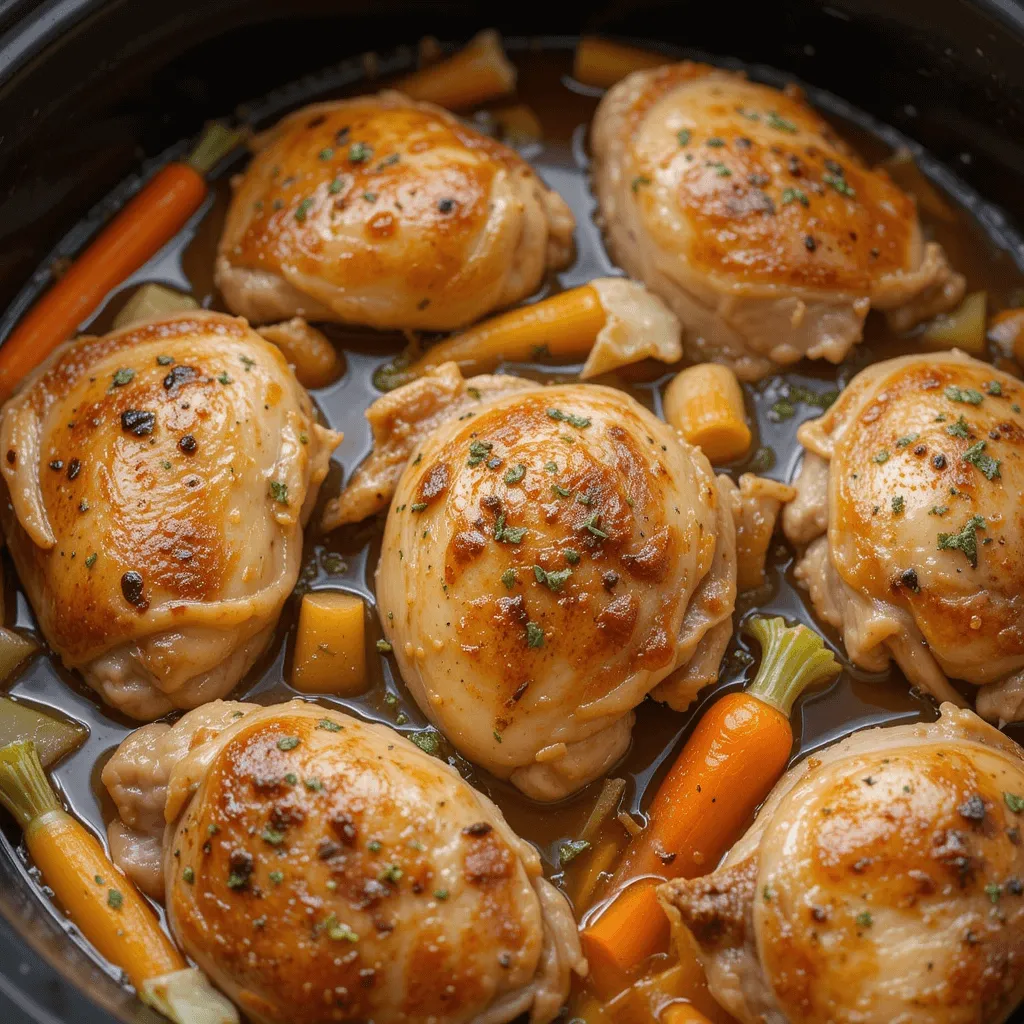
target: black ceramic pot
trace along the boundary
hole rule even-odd
[[[785,0],[746,4],[612,0],[584,5],[506,5],[434,0],[195,0],[0,0],[0,311],[0,333],[8,330],[19,309],[9,305],[70,226],[147,158],[197,129],[205,119],[231,113],[239,103],[363,50],[385,52],[429,33],[455,42],[490,24],[510,35],[576,35],[583,31],[652,40],[768,65],[832,92],[916,139],[1021,227],[1024,219],[1024,10],[1011,0]],[[118,1021],[159,1021],[89,960],[41,906],[18,868],[9,835],[0,837],[0,1020],[107,1024]],[[989,223],[990,234],[1001,236],[1000,223]]]

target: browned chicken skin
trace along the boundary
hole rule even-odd
[[[754,379],[805,356],[839,362],[859,338],[869,307],[890,311],[900,329],[955,305],[963,295],[964,279],[949,270],[940,246],[923,242],[913,200],[898,189],[884,173],[868,168],[795,90],[779,91],[723,70],[687,62],[632,74],[608,92],[594,118],[595,183],[610,251],[620,265],[666,301],[681,320],[688,334],[688,354],[696,361],[711,359],[731,364],[742,378]]]
[[[107,702],[135,718],[153,719],[175,708],[190,708],[229,692],[268,644],[282,605],[298,579],[303,529],[339,435],[316,424],[312,403],[277,350],[237,319],[214,313],[188,313],[67,344],[29,378],[20,392],[5,405],[0,422],[1,469],[10,495],[0,513],[11,554],[47,640],[69,668],[78,669]]]
[[[230,308],[255,323],[300,316],[388,329],[452,330],[534,293],[548,270],[564,268],[571,256],[574,219],[568,207],[515,152],[467,127],[444,110],[389,92],[374,96],[320,104],[300,110],[257,139],[254,161],[238,182],[219,249],[215,276]]]
[[[217,702],[187,715],[173,727],[153,723],[125,740],[103,775],[124,821],[153,833],[155,809],[169,824],[164,838],[163,876],[170,927],[183,948],[246,1013],[261,1024],[316,1024],[373,1020],[383,1024],[499,1024],[526,1013],[537,1024],[553,1019],[567,997],[571,973],[585,971],[569,904],[543,877],[537,852],[513,833],[497,808],[444,763],[382,725],[365,723],[299,700],[273,708]]]

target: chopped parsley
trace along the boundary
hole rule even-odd
[[[544,631],[537,623],[530,621],[526,623],[526,635],[528,647],[533,648],[542,648],[544,645]]]
[[[377,651],[383,654],[392,653],[393,647],[387,640],[379,639],[376,643],[376,647]]]
[[[444,901],[448,899],[450,895],[448,889],[438,889],[433,894],[436,899],[440,901]]]
[[[108,891],[107,903],[109,907],[115,910],[119,910],[122,908],[124,899],[122,894],[119,890],[111,888]]]
[[[520,463],[508,469],[504,476],[504,482],[508,485],[513,485],[522,481],[526,473],[526,466]]]
[[[1002,386],[1000,382],[993,380],[986,383],[985,387],[988,394],[997,397],[1002,396],[1003,392]]]
[[[555,473],[558,472],[558,467],[556,463],[552,461],[546,463],[544,467],[545,470],[551,473]]]
[[[278,870],[274,870],[269,873],[268,878],[273,885],[280,885],[284,879],[284,873]]]
[[[892,497],[891,501],[892,509],[894,515],[899,515],[903,513],[905,509],[905,500],[903,495],[897,495]]]
[[[793,134],[797,132],[797,126],[790,121],[781,117],[776,111],[769,111],[766,120],[766,124],[771,128]]]
[[[643,175],[639,175],[634,178],[631,183],[631,188],[634,193],[637,193],[640,187],[650,185],[652,180],[648,177]]]
[[[284,842],[285,838],[284,832],[268,827],[261,832],[261,839],[268,844],[274,846],[279,846]]]
[[[940,517],[945,515],[949,510],[949,506],[945,505],[940,506],[934,506],[929,510],[929,514],[931,515]]]
[[[349,147],[348,154],[348,160],[353,163],[359,163],[367,161],[372,153],[372,148],[363,142],[355,142]]]
[[[412,512],[421,512],[425,510],[428,506],[428,502],[416,502],[409,506]]]
[[[440,748],[440,740],[439,735],[436,730],[431,729],[427,729],[420,732],[414,733],[408,738],[423,751],[431,755],[437,755]]]
[[[128,368],[120,368],[112,375],[112,387],[120,387],[128,385],[134,380],[136,373],[134,369]]]
[[[98,557],[97,553],[94,552],[86,557],[85,562],[86,567],[90,569],[94,566],[96,562]]]
[[[826,173],[822,177],[823,184],[831,186],[838,194],[844,195],[850,198],[855,198],[856,192],[841,175]]]
[[[569,547],[564,550],[563,554],[567,562],[572,565],[578,564],[581,557],[580,552],[573,548]]]
[[[288,494],[288,485],[280,481],[271,481],[269,486],[271,498],[279,504],[285,505],[289,505]]]
[[[895,442],[895,446],[899,449],[905,448],[917,441],[921,437],[919,433],[914,432],[900,438]]]
[[[585,840],[569,840],[559,845],[559,862],[563,867],[569,864],[582,853],[589,849],[591,844]]]
[[[610,535],[599,527],[601,517],[600,513],[594,513],[584,522],[583,526],[593,535],[602,539],[607,539]]]
[[[399,865],[392,863],[382,870],[378,876],[378,881],[396,884],[402,878],[403,872]]]
[[[195,878],[195,873],[193,867],[185,867],[182,873],[183,880],[190,885],[194,884]]]
[[[989,897],[990,902],[994,904],[998,902],[1002,894],[1002,886],[996,883],[988,883],[984,888],[985,893]]]
[[[809,207],[809,199],[805,192],[798,188],[788,187],[783,190],[781,197],[782,205],[788,205],[793,202],[798,202],[805,207]]]
[[[561,497],[569,497],[572,492],[568,489],[554,483],[551,488],[555,494]]]
[[[872,461],[877,464],[885,464],[891,457],[891,452],[887,449],[882,449],[872,457]]]
[[[334,152],[333,148],[328,147],[321,150],[318,155],[320,160],[325,161],[332,159]]]
[[[950,385],[945,388],[944,393],[945,397],[952,402],[963,403],[978,406],[982,404],[984,396],[978,390],[967,388],[963,388],[954,385]]]
[[[1005,804],[1011,812],[1017,814],[1024,812],[1024,797],[1010,792],[1004,792],[1003,795]]]
[[[521,543],[528,531],[525,527],[510,527],[506,525],[506,515],[503,513],[497,517],[494,529],[494,540],[500,543],[507,543],[515,545]]]
[[[948,435],[962,439],[969,439],[970,435],[970,431],[969,426],[962,414],[958,418],[957,422],[946,427],[946,431]]]
[[[677,132],[677,139],[680,147],[684,147],[688,145],[691,140],[692,134],[690,130],[684,128]]]
[[[284,751],[289,751],[294,749],[300,745],[300,738],[296,736],[285,736],[278,740],[276,745],[279,750]]]
[[[977,531],[986,529],[985,519],[979,515],[974,515],[969,519],[958,533],[938,533],[937,546],[939,550],[959,550],[964,554],[973,568],[978,568]]]
[[[232,383],[232,379],[226,371],[220,373],[217,377],[218,382],[225,386]]]
[[[975,466],[989,481],[1000,478],[1000,461],[985,453],[986,441],[978,441],[965,452],[962,457],[963,461]]]
[[[509,568],[502,574],[501,579],[502,584],[510,591],[514,586],[516,581],[516,573],[514,569]]]
[[[728,177],[732,175],[732,170],[720,161],[708,161],[706,166],[713,168],[717,177]]]
[[[562,410],[555,408],[548,408],[547,415],[552,419],[561,422],[566,422],[570,425],[579,429],[583,429],[591,425],[591,419],[570,413],[566,414]]]
[[[724,140],[718,137],[712,137],[706,141],[705,145],[712,148],[720,148],[725,146]]]
[[[358,934],[351,929],[348,925],[340,923],[335,914],[331,914],[324,922],[323,926],[328,938],[334,941],[340,941],[357,942],[359,938]]]
[[[568,568],[554,572],[549,572],[543,569],[540,565],[534,564],[533,568],[535,578],[537,582],[547,586],[548,588],[557,593],[561,591],[572,573],[572,569]]]
[[[466,464],[471,467],[475,467],[487,459],[493,448],[493,443],[475,439],[470,443],[469,450],[469,457]]]
[[[856,922],[859,927],[866,928],[871,927],[873,923],[873,917],[869,911],[861,911],[856,917]]]
[[[341,732],[342,726],[331,720],[324,718],[318,721],[316,729],[331,732]]]
[[[314,203],[313,198],[307,197],[302,200],[297,206],[294,214],[295,220],[301,223],[305,221],[308,213]]]

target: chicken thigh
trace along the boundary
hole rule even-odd
[[[215,279],[230,309],[256,323],[293,317],[366,325],[374,328],[446,331],[465,326],[536,291],[547,272],[568,265],[575,222],[568,207],[515,152],[471,129],[440,108],[387,91],[379,95],[319,104],[299,110],[256,139],[256,157],[237,183],[218,251]]]
[[[102,775],[124,822],[142,823],[154,833],[153,808],[160,807],[168,826],[163,841],[163,870],[169,925],[182,948],[249,1016],[262,1024],[321,1024],[325,1021],[375,1021],[379,1024],[501,1024],[527,1012],[535,1024],[553,1020],[567,997],[572,972],[586,972],[568,902],[542,875],[538,853],[511,831],[498,809],[450,768],[393,731],[300,701],[272,707],[214,704],[188,714],[175,725],[153,724],[128,737]]]
[[[788,538],[804,550],[795,572],[820,617],[842,632],[850,659],[867,670],[881,671],[894,659],[911,682],[940,699],[964,703],[948,679],[960,679],[979,686],[1012,681],[1024,667],[1024,526],[1018,505],[1024,484],[1024,389],[1019,381],[960,352],[902,357],[876,364],[858,374],[825,416],[802,425],[797,436],[806,450],[794,501],[785,509],[783,523]]]
[[[1024,995],[1024,852],[1020,832],[1024,807],[1024,754],[1017,745],[968,711],[944,704],[939,722],[862,731],[799,763],[776,785],[753,825],[711,876],[666,883],[659,891],[670,916],[690,930],[700,949],[712,995],[743,1024],[1001,1024]]]
[[[68,668],[77,669],[111,706],[137,719],[152,719],[176,708],[190,708],[229,692],[268,645],[281,609],[299,574],[303,528],[340,435],[318,426],[311,402],[276,348],[251,331],[243,321],[218,314],[193,312],[67,343],[33,374],[0,415],[0,465],[10,498],[0,508],[7,543],[44,635]]]
[[[593,384],[529,389],[478,403],[477,408],[440,424],[418,445],[399,482],[387,521],[376,579],[379,614],[405,682],[423,711],[464,755],[538,800],[556,800],[602,775],[628,748],[635,708],[649,692],[683,710],[703,684],[714,680],[729,637],[736,590],[736,537],[731,498],[725,499],[705,456],[623,392]]]
[[[885,310],[901,330],[959,303],[965,280],[949,268],[940,245],[923,241],[913,200],[899,190],[883,172],[867,168],[794,88],[781,91],[749,81],[739,74],[688,62],[634,73],[611,89],[601,102],[593,123],[594,181],[609,248],[617,263],[666,301],[683,323],[691,360],[726,362],[744,379],[755,379],[806,356],[838,363],[860,338],[869,307]]]

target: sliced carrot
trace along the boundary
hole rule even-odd
[[[578,44],[575,55],[573,76],[578,81],[587,85],[603,88],[608,88],[635,71],[649,69],[670,63],[672,59],[660,54],[596,37],[583,37]]]
[[[395,83],[394,87],[414,99],[429,102],[452,109],[463,109],[475,106],[513,91],[516,83],[516,71],[504,52],[500,35],[495,30],[485,30],[477,35],[462,49],[446,60],[421,68]]]
[[[156,173],[124,207],[20,321],[0,347],[0,402],[7,398],[26,375],[44,360],[56,347],[73,336],[77,329],[99,306],[107,294],[138,269],[182,228],[190,216],[199,208],[207,193],[206,173],[237,144],[241,136],[219,125],[211,125],[187,161],[169,164]]]
[[[649,811],[649,825],[629,846],[610,889],[621,893],[580,933],[595,989],[607,996],[622,989],[645,958],[668,949],[669,923],[655,896],[658,882],[673,877],[696,877],[713,869],[781,775],[792,751],[793,735],[789,717],[795,698],[808,687],[837,673],[841,669],[819,635],[803,625],[787,628],[782,618],[753,620],[748,629],[762,643],[762,662],[756,677],[746,691],[723,696],[706,712],[659,788]]]

